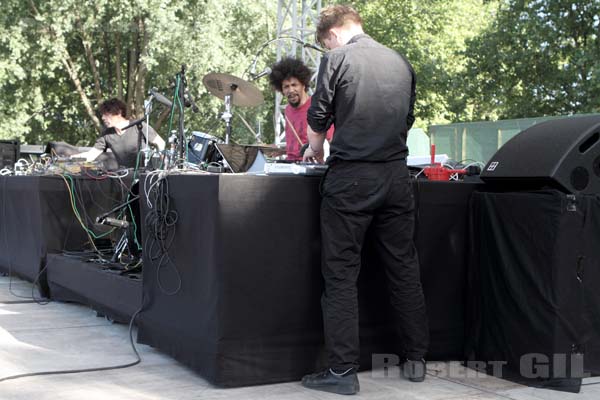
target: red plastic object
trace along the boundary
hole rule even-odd
[[[440,164],[435,164],[434,162],[433,166],[424,168],[424,173],[429,180],[438,181],[448,181],[450,177],[451,170],[440,166]]]
[[[432,144],[430,148],[431,160],[431,167],[425,167],[423,172],[429,180],[436,181],[449,181],[451,176],[455,174],[465,174],[468,172],[465,170],[459,170],[449,169],[444,167],[439,163],[435,163],[435,144]]]
[[[438,163],[434,163],[433,166],[424,168],[424,173],[429,180],[436,181],[449,181],[451,176],[455,174],[463,175],[468,172],[464,169],[459,170],[455,169],[450,169],[443,167]]]

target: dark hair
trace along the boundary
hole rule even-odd
[[[300,60],[293,58],[284,58],[272,66],[272,71],[269,76],[271,86],[276,90],[280,92],[282,91],[282,84],[285,79],[296,78],[305,86],[305,91],[309,87],[312,74],[311,70]]]
[[[98,107],[98,111],[100,115],[108,114],[113,115],[120,115],[125,118],[126,116],[126,104],[122,101],[116,98],[112,98],[104,102]]]
[[[335,6],[330,6],[323,9],[320,14],[316,30],[316,39],[318,43],[323,44],[323,40],[329,37],[329,30],[334,27],[342,27],[347,21],[351,21],[359,25],[362,25],[362,19],[356,10],[350,6],[344,5],[333,5]]]

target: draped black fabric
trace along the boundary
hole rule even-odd
[[[144,226],[143,311],[140,315],[138,340],[162,350],[199,372],[212,383],[222,386],[237,386],[295,380],[319,367],[323,360],[323,338],[320,302],[322,283],[320,268],[319,179],[310,177],[225,175],[174,175],[167,177],[169,206],[178,213],[173,237],[168,239],[168,257],[161,257],[148,225]],[[466,232],[469,196],[478,185],[447,182],[414,182],[415,198],[418,205],[416,242],[421,262],[422,278],[431,330],[431,344],[428,359],[461,359],[464,348],[464,318],[466,299]],[[383,272],[367,247],[359,282],[361,365],[369,369],[374,353],[399,354],[400,346],[393,334]],[[144,198],[142,203],[142,221],[157,208],[149,209]]]
[[[122,274],[123,265],[101,264],[90,262],[83,257],[66,256],[61,254],[48,254],[46,268],[47,279],[52,299],[57,301],[74,302],[87,305],[112,321],[128,323],[134,314],[141,306],[142,292],[141,278],[134,274]]]
[[[1,183],[0,208],[0,267],[5,272],[10,272],[32,282],[37,278],[46,253],[47,244],[43,239],[44,232],[42,222],[42,210],[40,204],[40,179],[36,177],[22,177],[2,176],[0,179]],[[42,278],[40,282],[43,293],[47,295],[47,286]],[[50,240],[56,240],[53,236]]]
[[[2,176],[0,182],[0,269],[5,272],[10,272],[27,280],[39,282],[42,294],[48,295],[48,288],[45,274],[40,274],[46,262],[46,253],[57,253],[65,250],[78,251],[89,246],[89,240],[76,218],[71,205],[70,194],[61,176]],[[75,201],[81,216],[89,227],[100,233],[105,232],[108,228],[95,226],[93,220],[99,214],[110,209],[122,201],[123,195],[121,188],[116,180],[96,180],[79,177],[73,177],[75,185]]]
[[[531,385],[575,392],[579,391],[582,375],[577,367],[583,361],[586,371],[596,374],[600,373],[600,336],[600,299],[597,288],[600,277],[600,246],[596,245],[600,230],[600,200],[595,196],[569,195],[553,190],[546,191],[501,193],[475,193],[473,197],[472,259],[469,277],[470,311],[467,353],[469,359],[481,361],[505,361],[504,378],[512,379]]]

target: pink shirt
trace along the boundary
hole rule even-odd
[[[307,138],[307,112],[311,104],[311,98],[309,97],[305,104],[297,108],[289,105],[285,108],[285,115],[287,118],[285,130],[287,159],[291,161],[301,161],[302,159],[300,152],[302,145],[308,143]],[[331,141],[334,131],[334,126],[332,125],[328,131],[326,137],[328,141]],[[291,122],[302,143],[299,143],[290,125]]]

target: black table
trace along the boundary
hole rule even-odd
[[[294,380],[320,366],[323,359],[323,343],[320,298],[322,287],[320,271],[319,194],[319,178],[297,177],[275,177],[225,174],[221,175],[172,175],[167,177],[170,208],[177,211],[178,218],[168,252],[169,258],[159,269],[148,227],[144,226],[143,311],[140,315],[138,341],[154,346],[190,366],[210,381],[221,386],[236,386]],[[468,200],[477,184],[419,181],[414,184],[418,207],[416,241],[419,253],[431,332],[429,359],[462,359],[464,340]],[[369,369],[373,353],[399,354],[398,343],[391,338],[392,324],[388,316],[382,271],[370,255],[368,243],[359,284],[359,298],[361,317],[361,365]],[[150,212],[143,199],[142,217]]]
[[[27,280],[39,282],[42,294],[49,295],[45,274],[40,274],[46,263],[46,254],[57,253],[67,250],[77,251],[83,249],[89,240],[76,218],[72,209],[69,192],[63,179],[55,174],[46,176],[4,176],[0,178],[0,270],[13,273]],[[120,203],[123,197],[122,188],[114,179],[97,180],[78,176],[73,178],[75,185],[76,204],[82,216],[95,231],[103,232],[105,228],[92,227],[91,221],[96,216]]]
[[[547,190],[512,192],[477,192],[472,199],[473,225],[471,239],[472,259],[469,271],[469,287],[468,340],[465,347],[469,359],[480,361],[504,361],[503,378],[529,385],[579,393],[581,383],[580,366],[593,375],[600,375],[600,295],[598,289],[600,278],[600,248],[597,242],[600,232],[600,198],[596,195],[568,195],[552,188]]]

